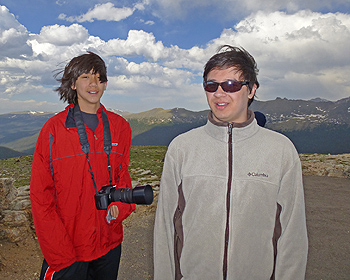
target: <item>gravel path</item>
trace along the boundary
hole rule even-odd
[[[304,176],[307,222],[309,238],[309,254],[306,279],[311,280],[332,279],[337,280],[350,279],[350,179],[319,176]],[[118,280],[140,280],[153,278],[153,270],[152,249],[155,202],[150,206],[137,206],[136,210],[125,222],[125,237],[122,249],[122,257]],[[18,244],[10,243],[0,243],[0,256],[3,261],[2,269],[0,269],[0,279],[7,280],[38,279],[38,273],[41,267],[42,257],[39,246],[32,235],[25,241]]]

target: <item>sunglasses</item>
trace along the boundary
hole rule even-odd
[[[239,91],[244,85],[249,85],[249,81],[241,81],[231,80],[227,80],[227,81],[220,83],[211,81],[207,81],[203,82],[203,86],[206,92],[216,92],[220,85],[223,90],[223,91],[227,93],[231,93]]]

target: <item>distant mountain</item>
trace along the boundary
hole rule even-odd
[[[278,98],[272,101],[260,102],[254,101],[251,106],[251,109],[255,111],[262,111],[266,116],[270,129],[286,131],[309,129],[323,125],[350,125],[350,97],[333,102],[331,101],[324,101],[320,102],[319,99],[317,101],[291,100]]]
[[[146,145],[167,146],[174,137],[189,130],[202,125],[206,123],[207,119],[208,111],[193,112],[182,108],[178,108],[166,110],[159,108],[137,114],[132,114],[125,117],[129,122],[133,131],[132,145]]]
[[[350,153],[350,97],[333,102],[318,98],[310,100],[293,100],[278,98],[268,101],[255,100],[250,107],[254,111],[259,111],[265,114],[267,120],[266,127],[284,134],[292,140],[299,152],[304,153],[328,153],[333,154]],[[173,138],[182,133],[206,123],[209,110],[195,112],[180,108],[168,109],[157,108],[139,113],[132,113],[116,110],[111,110],[120,114],[129,121],[133,132],[132,145],[154,145],[167,146]],[[24,153],[33,153],[38,134],[43,124],[55,113],[29,112],[18,112],[7,114],[0,114],[0,145]]]
[[[19,112],[4,114],[0,114],[0,145],[20,152],[33,153],[38,134],[40,130],[43,125],[54,113],[49,113],[26,111],[28,112]]]
[[[318,153],[331,154],[350,153],[350,98],[345,98],[334,102],[321,99],[316,99],[307,101],[301,100],[292,100],[277,98],[276,100],[263,102],[253,102],[252,109],[263,112],[267,118],[267,123],[266,127],[286,135],[292,140],[299,152],[304,153]]]
[[[303,100],[292,100],[277,98],[275,100],[267,101],[261,101],[255,100],[252,104],[250,109],[264,113],[267,120],[266,127],[286,135],[292,140],[299,152],[304,153],[329,153],[333,154],[346,153],[350,153],[350,98],[345,98],[335,102],[320,99],[316,99],[307,101]],[[177,108],[170,110],[157,109],[137,114],[131,114],[126,116],[132,127],[135,123],[144,130],[136,129],[133,134],[132,145],[162,145],[167,146],[174,137],[195,127],[205,124],[209,110],[198,112],[193,112],[183,109]]]
[[[28,155],[27,153],[22,153],[5,147],[1,147],[0,145],[0,159],[3,159],[17,157]]]

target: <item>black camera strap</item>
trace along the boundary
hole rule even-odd
[[[96,193],[98,193],[96,184],[94,176],[89,158],[90,147],[85,126],[80,108],[78,104],[76,104],[73,110],[73,114],[75,121],[78,133],[82,151],[86,154],[86,157],[89,165],[89,169],[93,182]],[[108,119],[106,112],[102,110],[102,116],[104,136],[104,152],[106,153],[108,160],[108,169],[110,180],[110,184],[112,184],[111,171],[110,158],[110,154],[112,151],[112,147],[110,127]]]
[[[112,145],[111,136],[110,127],[107,114],[103,109],[102,112],[103,127],[104,133],[104,150],[107,156],[108,160],[108,169],[110,180],[110,185],[112,185],[111,170],[110,157],[109,157],[112,151]]]

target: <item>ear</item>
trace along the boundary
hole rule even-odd
[[[257,89],[257,85],[255,83],[252,88],[252,89],[248,95],[248,98],[251,99],[253,98]]]
[[[107,86],[107,80],[104,84],[104,90],[106,90]]]
[[[72,91],[73,90],[76,90],[76,87],[74,82],[71,86]]]

